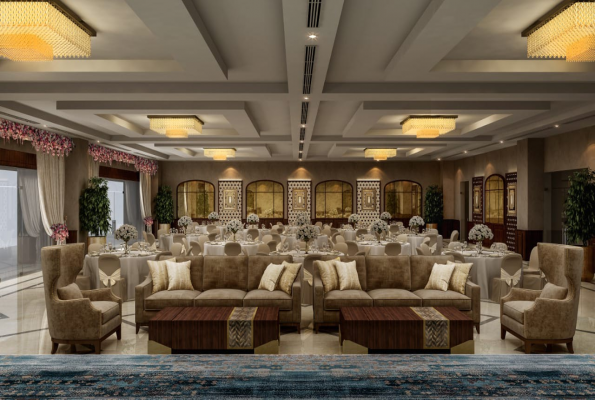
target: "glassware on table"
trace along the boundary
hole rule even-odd
[[[463,250],[466,250],[468,246],[468,245],[467,241],[464,241],[463,244]]]
[[[248,242],[252,242],[253,240],[252,235],[250,234],[246,234],[245,239]]]

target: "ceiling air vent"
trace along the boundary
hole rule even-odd
[[[304,72],[303,85],[303,94],[310,94],[312,79],[315,55],[316,46],[312,45],[306,45],[305,60]]]
[[[301,124],[305,124],[307,123],[308,111],[308,107],[309,103],[305,102],[302,102],[302,107],[301,120]]]
[[[24,122],[28,124],[39,124],[39,122],[34,121],[7,113],[3,112],[0,111],[0,115],[12,120],[16,120]]]
[[[303,150],[303,143],[300,143],[299,146],[299,151],[302,152]]]
[[[319,23],[321,10],[321,6],[322,0],[309,0],[308,15],[308,28],[319,28]]]
[[[301,128],[300,131],[300,141],[304,141],[305,139],[305,128]]]

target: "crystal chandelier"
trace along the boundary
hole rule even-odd
[[[365,148],[364,153],[365,158],[372,158],[376,161],[384,161],[391,157],[395,157],[397,154],[397,150],[395,149],[366,149]]]
[[[402,128],[404,134],[415,134],[419,138],[435,138],[441,135],[448,133],[456,128],[456,118],[459,116],[443,116],[422,115],[418,116],[411,116],[401,122]]]
[[[566,62],[595,62],[595,3],[591,1],[571,1],[567,0],[546,14],[530,27],[523,31],[522,36],[527,37],[527,53],[529,58],[566,58]]]
[[[50,61],[56,58],[88,58],[91,54],[91,36],[95,36],[95,31],[83,22],[60,2],[52,0],[32,0],[26,1],[0,0],[0,56],[13,61]]]
[[[210,157],[214,159],[212,160],[219,161],[225,161],[228,157],[233,158],[235,157],[236,151],[235,149],[231,148],[229,149],[204,149],[204,154],[206,157]]]
[[[201,134],[202,132],[203,121],[195,116],[163,115],[149,115],[148,117],[150,121],[150,129],[160,134],[164,134],[169,138],[187,138],[189,134]]]

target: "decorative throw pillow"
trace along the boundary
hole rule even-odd
[[[356,266],[356,261],[346,262],[337,261],[333,261],[336,271],[338,277],[339,285],[339,290],[362,290],[357,271]]]
[[[324,292],[327,293],[333,290],[339,290],[339,285],[338,276],[334,265],[333,264],[334,261],[338,261],[341,259],[336,257],[336,259],[325,261],[318,260],[314,262],[314,267],[318,268],[323,285]]]
[[[274,291],[285,267],[283,264],[278,265],[270,263],[267,267],[264,272],[259,285],[258,289],[262,289],[270,291]]]
[[[291,296],[292,290],[292,286],[302,264],[298,263],[289,263],[283,260],[284,269],[276,287]]]
[[[152,280],[152,294],[156,293],[160,291],[167,290],[169,284],[168,279],[167,271],[166,260],[162,260],[158,261],[149,260],[147,261],[149,268]],[[175,257],[174,259],[171,261],[175,261]]]
[[[76,283],[72,283],[68,285],[57,289],[58,297],[62,300],[70,300],[79,299],[83,298],[82,292]]]
[[[454,270],[449,283],[448,290],[454,291],[465,295],[466,283],[469,277],[470,271],[473,266],[473,263],[456,263],[449,261],[446,263],[449,265],[451,264],[455,266]]]
[[[454,270],[455,266],[454,264],[439,264],[435,263],[432,269],[430,277],[425,289],[447,291],[448,289],[450,280]]]
[[[190,269],[191,261],[187,261],[179,263],[173,261],[167,260],[165,262],[167,267],[168,283],[167,291],[178,290],[194,290],[191,282],[191,278]]]
[[[568,288],[558,286],[554,284],[548,282],[545,286],[540,295],[540,298],[552,299],[563,300],[566,298],[568,292]]]

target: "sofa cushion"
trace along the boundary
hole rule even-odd
[[[149,272],[151,276],[152,284],[152,292],[153,294],[163,290],[167,290],[169,281],[168,279],[166,261],[164,260],[157,261],[151,260],[147,260],[147,264],[149,268]]]
[[[252,290],[246,294],[243,300],[243,307],[279,307],[280,310],[292,310],[292,297],[286,293],[280,290],[269,291],[267,290]]]
[[[191,276],[190,271],[191,261],[175,262],[168,260],[164,262],[166,262],[167,269],[168,283],[167,291],[180,290],[194,290],[191,281]]]
[[[518,322],[524,325],[524,312],[535,304],[533,301],[510,301],[503,304],[503,313]]]
[[[258,288],[262,276],[268,265],[272,263],[275,264],[283,264],[283,262],[292,262],[292,256],[250,256],[248,260],[248,291],[254,290]]]
[[[116,317],[120,314],[120,308],[118,302],[108,301],[92,301],[91,303],[93,307],[100,310],[102,313],[102,323],[104,324],[109,321]]]
[[[277,289],[281,290],[290,296],[292,294],[292,290],[293,284],[297,276],[302,265],[301,263],[290,263],[283,260],[284,270],[281,276],[277,285]]]
[[[409,256],[392,256],[386,257],[368,256],[366,259],[366,267],[367,289],[369,291],[377,289],[391,288],[409,290],[411,289],[411,276]]]
[[[471,310],[472,308],[472,301],[468,296],[452,291],[444,291],[436,290],[423,289],[412,292],[422,299],[422,307],[455,307],[462,311]]]
[[[213,289],[234,289],[244,291],[247,289],[248,266],[248,257],[244,256],[204,256],[203,288],[204,292]]]
[[[274,264],[272,263],[268,265],[263,274],[258,288],[259,290],[263,290],[274,291],[281,276],[285,267],[283,264]]]
[[[190,307],[194,305],[194,300],[200,293],[200,291],[192,290],[177,290],[167,291],[168,290],[154,293],[145,299],[145,310],[161,310],[166,307]]]
[[[446,264],[448,260],[455,261],[453,256],[410,256],[411,272],[411,290],[414,291],[424,289],[428,281],[435,263],[442,264]]]
[[[393,289],[390,288],[386,289],[377,289],[366,292],[373,300],[374,307],[394,307],[401,306],[405,307],[422,306],[422,299],[411,292],[407,290],[399,289]]]
[[[455,266],[454,262],[453,264],[434,264],[431,274],[427,283],[424,289],[433,290],[447,291],[449,287],[449,283],[453,273]]]
[[[357,272],[356,266],[356,262],[354,261],[349,262],[333,261],[338,278],[340,290],[362,290],[361,286]]]
[[[246,291],[235,289],[212,289],[201,293],[194,301],[194,306],[205,307],[243,307],[243,300],[246,295]]]
[[[357,290],[334,290],[325,294],[324,301],[324,310],[338,310],[342,307],[369,307],[373,306],[373,300],[366,292]]]
[[[190,270],[191,278],[191,282],[194,290],[203,291],[203,278],[204,256],[189,256],[183,257],[179,256],[175,258],[177,262],[190,261],[191,263]]]
[[[314,268],[317,270],[323,285],[324,292],[327,293],[331,291],[339,289],[339,282],[335,267],[332,260],[325,261],[321,260],[315,260],[314,263]]]
[[[455,266],[454,270],[449,283],[448,289],[465,295],[466,285],[469,278],[473,263],[455,263],[448,260],[447,264],[454,264]]]

